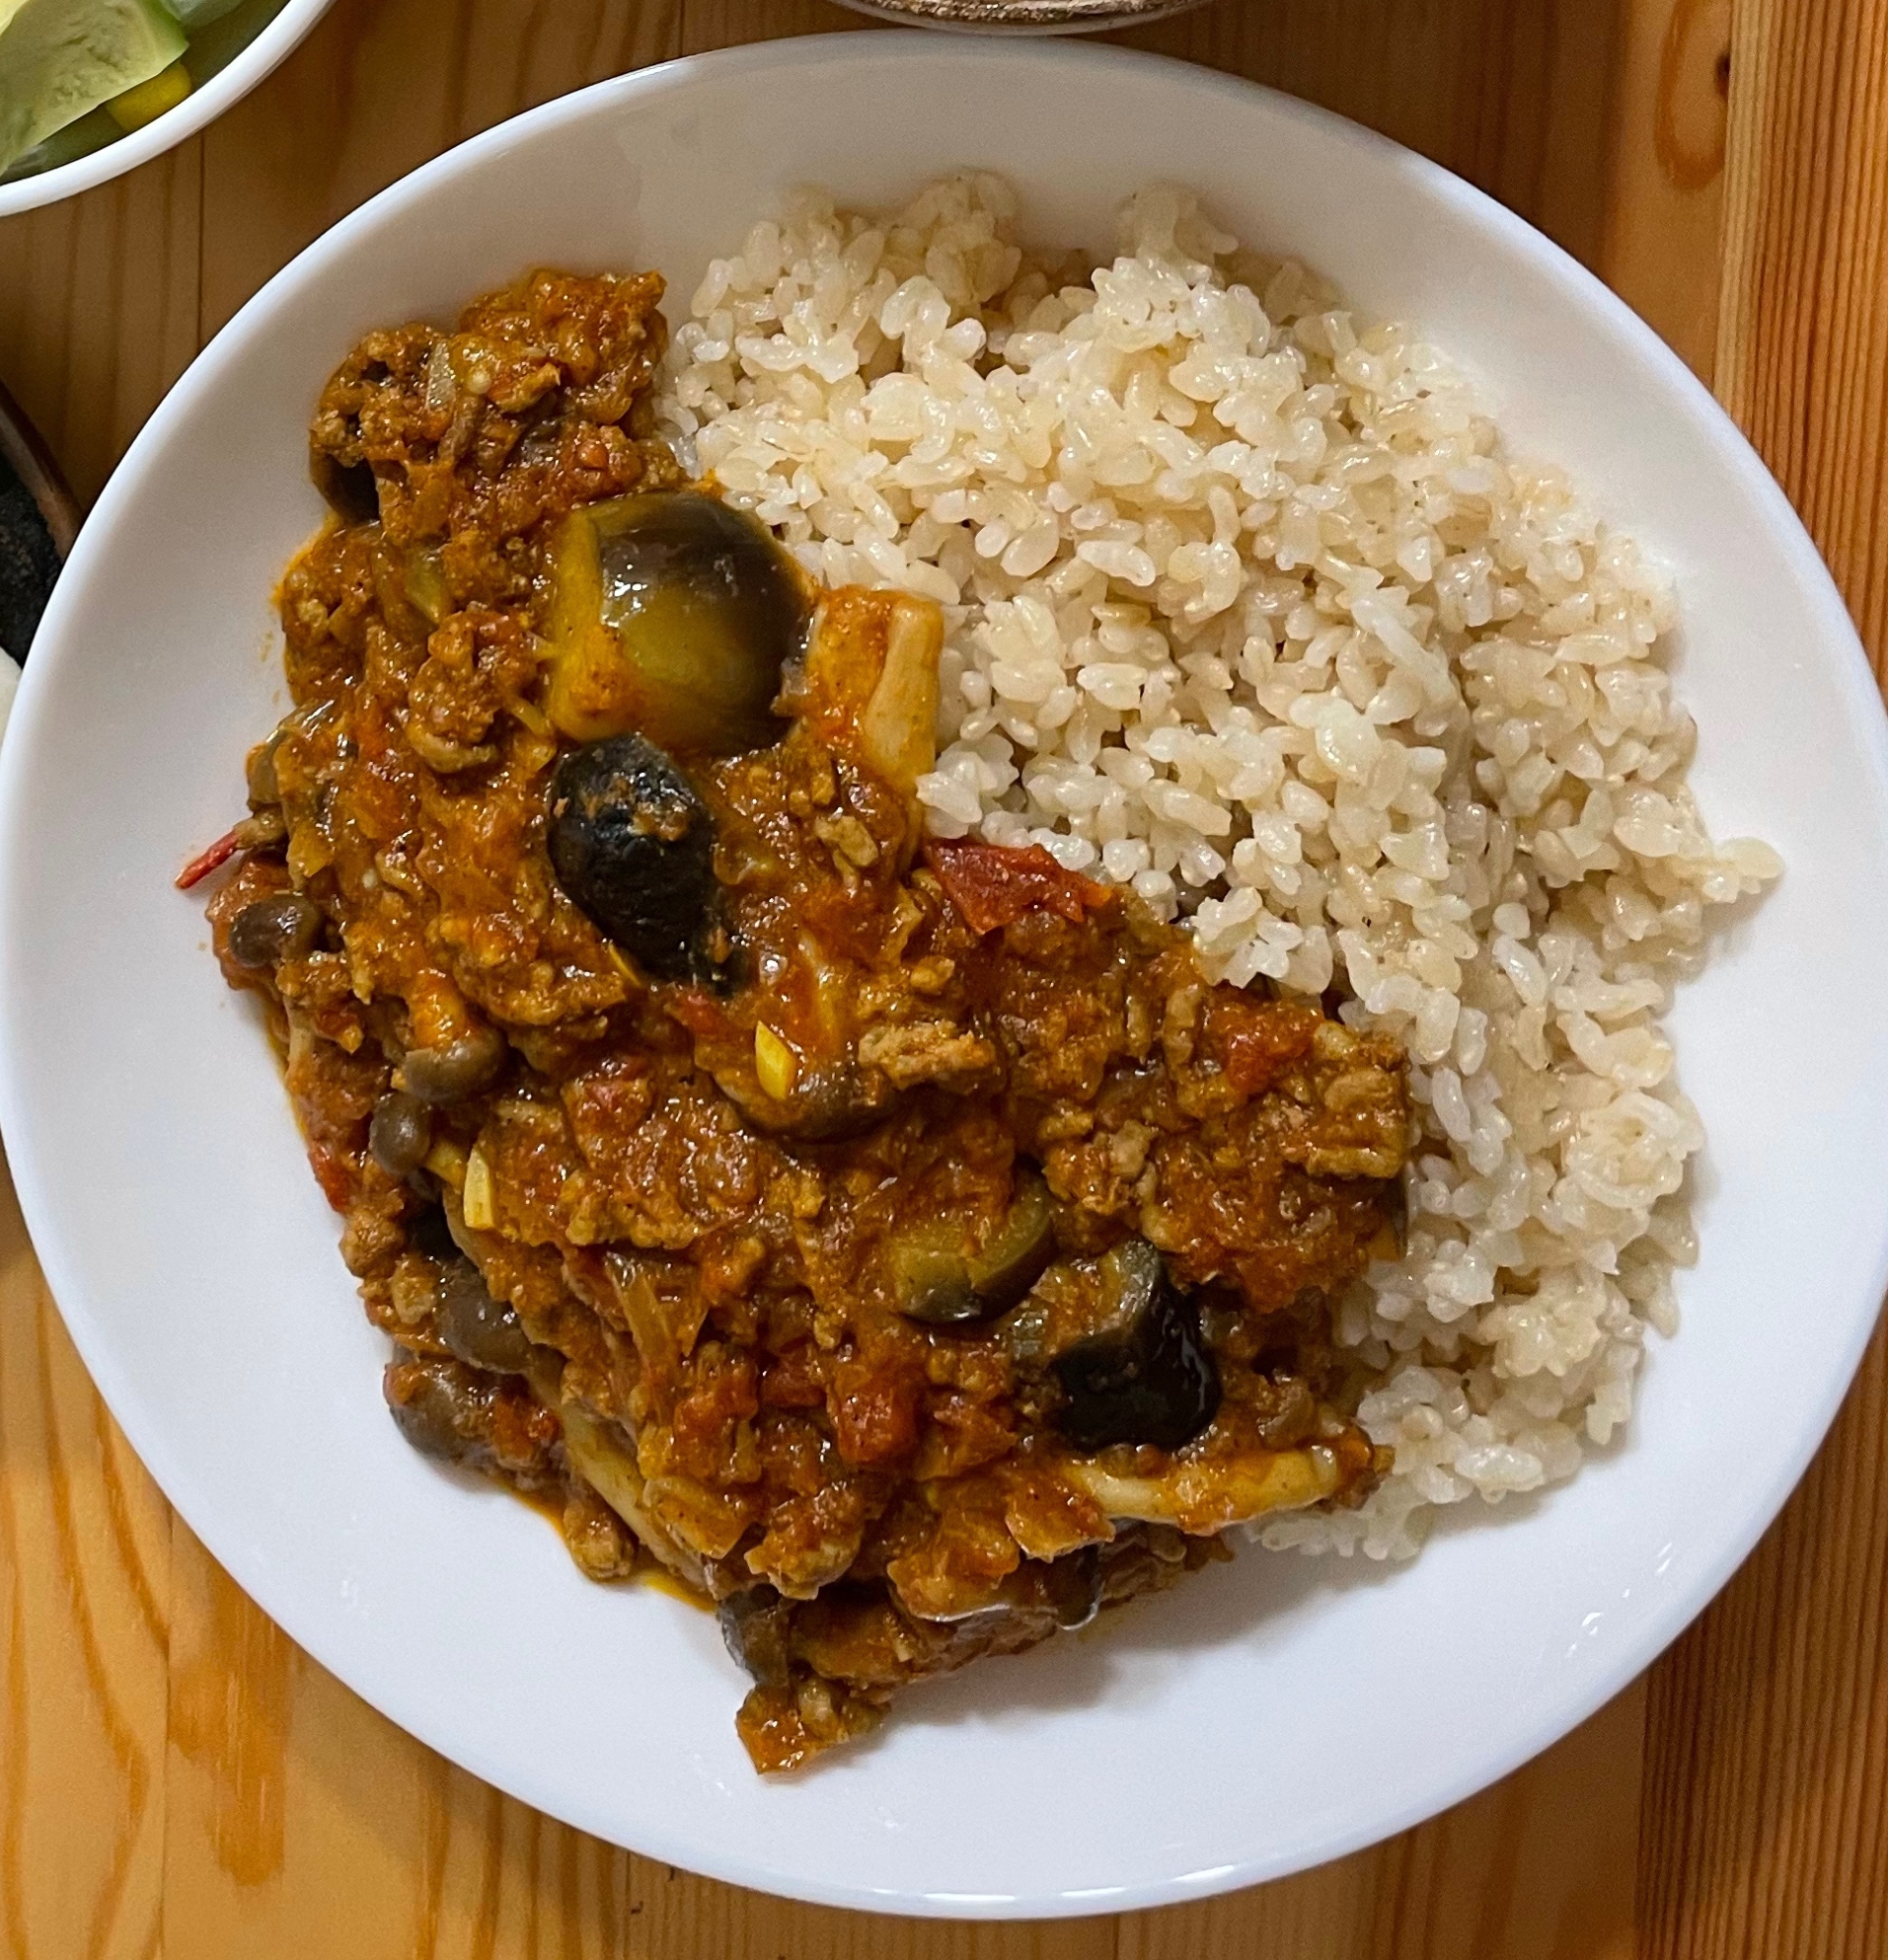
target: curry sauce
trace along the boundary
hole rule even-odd
[[[368,336],[327,386],[312,426],[314,470],[337,514],[289,569],[279,595],[292,712],[250,759],[250,813],[222,849],[237,861],[208,905],[226,977],[264,1003],[314,1168],[370,1317],[395,1342],[384,1393],[408,1438],[555,1504],[578,1565],[601,1580],[652,1566],[718,1607],[730,1649],[754,1677],[739,1728],[758,1767],[782,1770],[871,1723],[904,1683],[1038,1640],[1218,1555],[1220,1532],[1275,1509],[1360,1498],[1388,1462],[1347,1416],[1330,1304],[1394,1239],[1409,1113],[1401,1051],[1306,1002],[1210,984],[1184,932],[1035,849],[926,837],[914,788],[932,759],[940,622],[930,602],[884,591],[818,591],[758,526],[686,477],[649,422],[649,389],[664,346],[659,280],[539,274],[469,307],[452,333],[419,324]]]

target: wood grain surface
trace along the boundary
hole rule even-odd
[[[1646,1960],[1735,1960],[1750,1953],[1795,1960],[1874,1960],[1888,1949],[1888,1348],[1880,1328],[1834,1431],[1798,1493],[1729,1589],[1652,1673],[1639,1912]],[[1715,389],[1775,471],[1828,558],[1880,677],[1888,674],[1888,8],[1874,0],[1739,0],[1734,28]]]
[[[509,1801],[400,1734],[304,1656],[229,1582],[164,1503],[98,1400],[46,1295],[0,1169],[0,1950],[11,1960],[1624,1960],[1888,1953],[1888,1666],[1880,1608],[1888,1544],[1888,1360],[1878,1343],[1816,1469],[1743,1574],[1650,1677],[1505,1783],[1401,1838],[1292,1880],[1192,1907],[1035,1927],[910,1922],[784,1905],[619,1852]],[[1128,39],[1267,81],[1374,124],[1479,182],[1596,267],[1719,390],[1810,521],[1880,662],[1888,656],[1887,371],[1888,0],[1221,0]],[[265,278],[341,214],[417,163],[505,115],[597,78],[688,50],[860,24],[823,0],[344,0],[265,88],[173,154],[75,201],[0,224],[0,377],[39,423],[81,496],[89,498],[190,355]]]

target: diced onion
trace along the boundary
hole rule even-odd
[[[467,1159],[462,1199],[463,1214],[468,1227],[476,1231],[491,1231],[495,1225],[492,1181],[490,1167],[482,1152],[475,1149]]]
[[[785,1100],[792,1093],[796,1077],[797,1059],[793,1048],[782,1037],[764,1023],[756,1022],[754,1039],[756,1075],[764,1092],[776,1100]]]

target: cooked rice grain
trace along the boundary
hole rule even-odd
[[[1670,586],[1549,468],[1510,458],[1462,375],[1404,325],[1363,325],[1304,268],[1246,255],[1183,191],[1157,188],[1130,200],[1111,264],[1048,261],[1018,249],[1016,195],[994,176],[942,180],[894,217],[840,212],[813,192],[712,267],[675,339],[665,409],[679,446],[782,535],[815,575],[926,592],[946,607],[940,761],[920,789],[937,834],[1044,845],[1064,865],[1128,884],[1165,916],[1188,915],[1214,977],[1353,994],[1344,1017],[1404,1041],[1424,1133],[1410,1168],[1408,1248],[1339,1304],[1336,1332],[1367,1370],[1359,1418],[1397,1456],[1394,1475],[1360,1510],[1282,1517],[1262,1530],[1266,1544],[1407,1555],[1439,1505],[1532,1489],[1566,1476],[1628,1416],[1645,1328],[1675,1331],[1671,1271],[1695,1252],[1683,1179],[1703,1138],[1658,1022],[1672,989],[1703,956],[1707,910],[1756,891],[1781,868],[1763,843],[1712,844],[1684,782],[1695,734],[1655,654],[1675,616]]]

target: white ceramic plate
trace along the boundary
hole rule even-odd
[[[1512,216],[1419,158],[1292,101],[1192,68],[1095,47],[874,34],[757,46],[613,81],[499,127],[393,188],[309,250],[237,316],[153,416],[87,524],[30,664],[0,775],[0,1114],[29,1223],[77,1343],[133,1445],[213,1554],[320,1661],[425,1742],[533,1804],[641,1851],[738,1882],[819,1900],[943,1915],[1068,1914],[1161,1903],[1290,1872],[1420,1820],[1549,1744],[1649,1663],[1730,1574],[1799,1475],[1848,1384],[1882,1293],[1888,1213],[1888,760],[1874,688],[1832,584],[1774,483],[1692,376],[1587,274]],[[176,867],[230,820],[245,750],[283,706],[268,591],[322,512],[304,475],[305,419],[322,379],[365,328],[455,307],[532,263],[665,268],[684,303],[707,260],[798,181],[880,201],[960,161],[1002,167],[1023,188],[1038,235],[1104,243],[1116,201],[1149,179],[1190,180],[1246,238],[1316,261],[1372,310],[1412,315],[1476,370],[1518,445],[1560,459],[1675,567],[1686,610],[1681,684],[1703,728],[1695,782],[1718,834],[1762,833],[1788,861],[1782,884],[1732,930],[1674,1017],[1684,1081],[1710,1126],[1700,1187],[1703,1259],[1682,1282],[1684,1333],[1652,1352],[1630,1437],[1545,1497],[1461,1517],[1413,1565],[1392,1571],[1248,1554],[1082,1637],[912,1694],[877,1739],[792,1780],[758,1780],[731,1728],[742,1686],[710,1619],[653,1590],[591,1587],[531,1510],[436,1470],[401,1442],[378,1395],[385,1342],[364,1323],[256,1017],[220,984],[196,903],[170,888]]]
[[[40,207],[109,182],[172,148],[206,125],[259,85],[301,42],[334,0],[284,0],[279,12],[244,46],[180,104],[141,128],[72,161],[0,186],[0,217]]]

